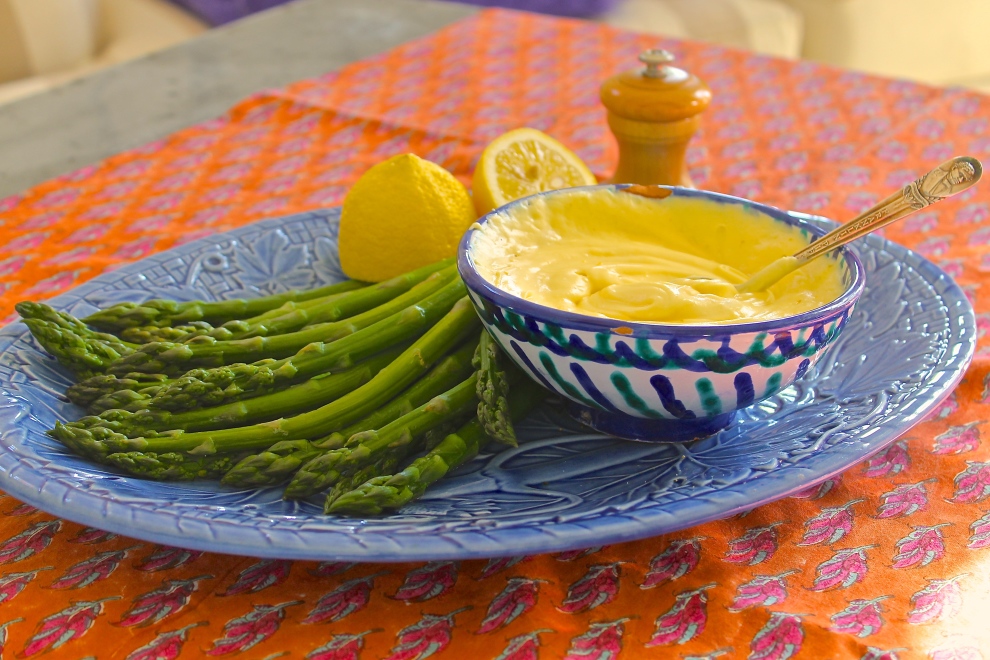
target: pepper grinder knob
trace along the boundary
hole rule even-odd
[[[628,71],[608,78],[600,87],[600,97],[608,112],[608,124],[619,146],[619,162],[612,183],[626,183],[692,186],[686,170],[685,156],[688,143],[700,125],[699,116],[711,102],[711,91],[698,77],[672,65],[675,56],[664,49],[650,49],[641,53],[638,58],[646,68]]]
[[[648,49],[638,56],[639,61],[645,64],[646,68],[642,73],[643,76],[650,78],[658,78],[663,76],[663,66],[674,61],[675,58],[673,54],[663,49]]]

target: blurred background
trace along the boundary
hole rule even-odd
[[[863,71],[940,85],[959,85],[990,92],[990,43],[985,32],[990,23],[990,0],[956,0],[937,4],[926,0],[465,0],[467,4],[503,7],[599,21],[640,32],[705,41],[788,58],[803,58]],[[0,0],[0,104],[28,96],[104,68],[191,39],[203,32],[294,0]]]

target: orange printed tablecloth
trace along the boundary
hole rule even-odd
[[[0,642],[7,657],[130,658],[202,657],[419,660],[433,656],[458,659],[785,658],[973,660],[990,657],[990,447],[982,435],[990,418],[990,340],[982,338],[975,362],[953,397],[889,449],[807,493],[728,519],[664,537],[564,554],[480,561],[379,565],[256,560],[155,546],[64,521],[4,496],[0,501]],[[488,139],[521,124],[541,128],[574,148],[599,176],[607,176],[617,156],[596,93],[604,77],[634,64],[637,53],[658,40],[591,24],[494,10],[326,76],[258,94],[216,119],[0,201],[0,319],[12,320],[15,301],[50,297],[122,263],[258,219],[338,204],[361,172],[387,156],[411,151],[445,166],[468,183],[473,164]],[[715,99],[689,155],[694,181],[702,187],[793,209],[845,219],[952,154],[990,157],[990,98],[959,89],[939,89],[694,43],[663,41],[682,63],[710,83]],[[958,280],[976,305],[982,333],[990,322],[990,301],[981,286],[990,265],[990,187],[985,185],[888,229],[887,236],[927,255]]]

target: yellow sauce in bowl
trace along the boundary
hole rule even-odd
[[[795,253],[809,242],[802,232],[753,209],[696,198],[673,196],[660,200],[608,189],[570,191],[534,197],[489,216],[471,241],[471,257],[480,275],[497,288],[532,302],[573,313],[638,322],[697,324],[750,322],[781,318],[809,311],[833,301],[844,291],[840,266],[834,259],[819,258],[791,274],[763,293],[737,293],[734,286],[777,258]]]

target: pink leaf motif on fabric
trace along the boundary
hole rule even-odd
[[[624,623],[630,619],[623,618],[618,620],[603,622],[591,622],[588,631],[579,636],[572,638],[569,649],[563,660],[616,660],[622,649],[622,637],[624,633]]]
[[[854,504],[864,501],[861,499],[851,501],[840,507],[823,508],[822,512],[805,523],[806,530],[799,546],[807,546],[822,543],[834,544],[851,531],[853,519],[851,508]]]
[[[203,553],[199,551],[187,550],[179,548],[159,545],[155,547],[153,553],[140,564],[136,566],[137,570],[148,572],[152,572],[162,570],[168,570],[180,567],[200,557]]]
[[[817,500],[822,498],[834,489],[841,481],[842,477],[839,474],[838,476],[828,479],[819,484],[814,485],[807,488],[802,489],[791,494],[790,497],[801,499],[810,499]]]
[[[938,262],[939,266],[949,275],[954,278],[959,278],[963,276],[964,272],[964,259],[943,259]]]
[[[867,647],[866,653],[862,656],[861,660],[899,660],[899,656],[897,655],[896,651],[905,649],[897,649],[885,650],[874,647]]]
[[[616,597],[619,587],[620,565],[625,562],[616,562],[611,564],[592,565],[581,579],[570,586],[566,597],[558,609],[563,612],[570,613],[575,613],[589,610],[610,602]]]
[[[125,660],[174,660],[178,658],[188,637],[188,631],[197,627],[208,625],[207,621],[201,621],[184,627],[177,630],[158,634],[152,641],[130,653]]]
[[[671,541],[667,548],[661,553],[653,557],[641,588],[645,589],[678,579],[686,575],[696,567],[700,559],[702,537]]]
[[[61,521],[57,520],[37,522],[23,531],[0,544],[0,564],[14,563],[32,556],[48,547],[53,537],[61,528]]]
[[[913,484],[905,484],[898,486],[893,490],[881,495],[883,502],[879,508],[877,518],[883,519],[887,518],[908,516],[927,507],[928,499],[926,484],[936,482],[934,478]]]
[[[336,634],[325,644],[313,650],[305,656],[305,660],[358,660],[364,645],[364,637],[374,632],[380,632],[380,628],[355,634]]]
[[[757,632],[750,644],[750,653],[747,660],[787,660],[799,652],[803,643],[804,633],[801,624],[801,616],[796,614],[772,612],[769,620],[761,630]]]
[[[732,604],[728,607],[729,611],[738,612],[751,607],[759,606],[768,607],[783,602],[787,596],[787,584],[786,577],[799,572],[795,569],[776,575],[767,576],[758,575],[752,580],[739,586]]]
[[[943,419],[956,412],[959,408],[956,393],[953,392],[941,402],[925,417],[925,421],[937,419]],[[938,225],[936,224],[924,231],[928,231]]]
[[[47,566],[29,572],[15,573],[10,573],[0,576],[0,603],[4,603],[10,601],[22,591],[30,582],[36,578],[38,572],[46,570],[53,570],[53,567]]]
[[[285,560],[262,560],[252,565],[241,572],[235,582],[219,595],[224,596],[231,596],[246,593],[256,593],[266,588],[277,585],[285,581],[290,573],[292,562]]]
[[[539,660],[538,650],[540,645],[539,638],[540,634],[555,631],[548,629],[539,629],[528,633],[511,638],[506,647],[494,660]]]
[[[85,587],[97,581],[107,578],[116,570],[120,563],[126,556],[128,551],[141,546],[133,546],[115,551],[109,551],[97,554],[88,559],[78,563],[69,568],[66,573],[53,583],[50,588],[57,589],[75,589]]]
[[[387,573],[381,572],[345,582],[332,591],[321,596],[313,610],[309,612],[303,623],[312,624],[326,622],[334,622],[363,609],[367,606],[374,583],[374,579]]]
[[[651,639],[645,644],[647,647],[674,644],[683,644],[693,639],[704,631],[707,621],[707,598],[706,591],[716,585],[709,584],[699,588],[677,594],[674,605],[667,612],[660,615],[655,621],[655,631]]]
[[[981,462],[967,461],[967,468],[954,477],[955,492],[951,500],[958,503],[973,503],[981,501],[990,495],[990,462]]]
[[[38,512],[38,509],[30,505],[21,503],[13,509],[5,514],[8,516],[16,516],[14,517],[31,515]]]
[[[117,534],[90,527],[81,530],[76,536],[69,540],[70,543],[81,544],[96,544],[105,542],[117,538]]]
[[[967,547],[972,549],[976,549],[990,547],[990,511],[979,519],[973,522],[970,526],[971,535]]]
[[[729,542],[729,548],[724,558],[727,562],[753,565],[761,563],[771,558],[776,551],[778,546],[776,527],[782,523],[775,523],[768,526],[749,529],[743,536]]]
[[[958,613],[962,604],[962,598],[957,582],[969,574],[962,574],[948,579],[931,579],[926,586],[911,597],[912,610],[908,614],[908,621],[913,624],[925,624],[940,619],[950,618]]]
[[[7,629],[9,626],[23,621],[23,618],[15,618],[0,625],[0,654],[2,654],[5,649],[7,642]]]
[[[914,566],[925,566],[935,560],[941,559],[944,555],[945,549],[941,528],[951,523],[942,523],[934,526],[915,526],[909,535],[897,541],[896,546],[899,550],[898,554],[894,557],[892,566],[899,569],[908,568]]]
[[[683,660],[714,660],[733,651],[733,647],[725,647],[706,653],[703,655],[686,655],[682,656]]]
[[[224,655],[229,653],[246,651],[261,642],[269,638],[278,630],[285,615],[285,608],[301,604],[305,601],[291,601],[272,606],[264,605],[255,605],[252,611],[245,615],[228,621],[224,626],[224,637],[213,641],[215,646],[205,653],[214,656]]]
[[[50,232],[34,232],[25,234],[11,240],[4,246],[7,252],[26,252],[32,250],[42,244],[48,236]]]
[[[356,565],[354,562],[346,562],[326,561],[318,564],[316,568],[308,570],[310,574],[317,577],[329,577],[337,575],[346,571]]]
[[[507,580],[507,585],[491,602],[477,634],[489,633],[508,624],[534,607],[538,597],[539,584],[546,581],[522,577],[512,577]]]
[[[458,562],[444,561],[446,562],[431,562],[417,569],[410,571],[406,576],[403,584],[392,598],[399,600],[421,602],[435,598],[447,592],[455,585],[458,575]]]
[[[576,559],[585,557],[603,550],[603,546],[599,546],[583,549],[572,550],[560,553],[554,556],[557,561],[572,561]]]
[[[57,649],[66,643],[85,634],[91,627],[97,616],[103,612],[103,602],[120,599],[115,596],[93,601],[74,601],[66,608],[55,614],[48,616],[39,623],[35,633],[27,642],[20,655],[25,658],[44,651]]]
[[[971,646],[963,647],[940,648],[931,652],[930,656],[931,660],[984,660],[984,657],[980,650]]]
[[[442,651],[449,645],[452,636],[454,620],[456,615],[472,608],[466,607],[453,611],[446,615],[438,615],[424,614],[420,621],[399,631],[397,635],[397,641],[386,660],[422,660]]]
[[[898,440],[879,453],[869,459],[863,472],[864,476],[871,477],[888,477],[898,474],[909,467],[911,463],[907,448],[907,440]]]
[[[526,556],[516,556],[512,557],[503,557],[493,558],[489,560],[478,579],[486,579],[506,569],[515,565],[529,558]]]
[[[866,551],[877,546],[870,545],[849,549],[840,550],[830,559],[818,565],[816,569],[817,574],[811,589],[815,591],[823,591],[839,587],[846,588],[860,581],[865,577],[868,568],[867,563]]]
[[[27,258],[20,256],[13,256],[0,260],[0,277],[6,277],[22,269],[27,261]],[[20,225],[24,230],[24,222]]]
[[[871,600],[857,599],[850,601],[848,607],[830,617],[832,624],[830,630],[841,633],[851,634],[861,638],[866,637],[879,631],[883,625],[884,621],[882,617],[883,608],[880,603],[892,596],[882,596]]]
[[[963,453],[975,450],[980,444],[980,430],[979,425],[983,423],[982,420],[959,426],[952,426],[945,432],[933,438],[935,442],[932,453],[942,455]]]
[[[136,626],[142,627],[156,623],[179,611],[187,605],[191,596],[197,589],[200,581],[213,578],[213,575],[203,575],[185,580],[163,580],[162,586],[152,591],[136,596],[132,601],[132,606],[121,618],[116,624],[125,627]]]

